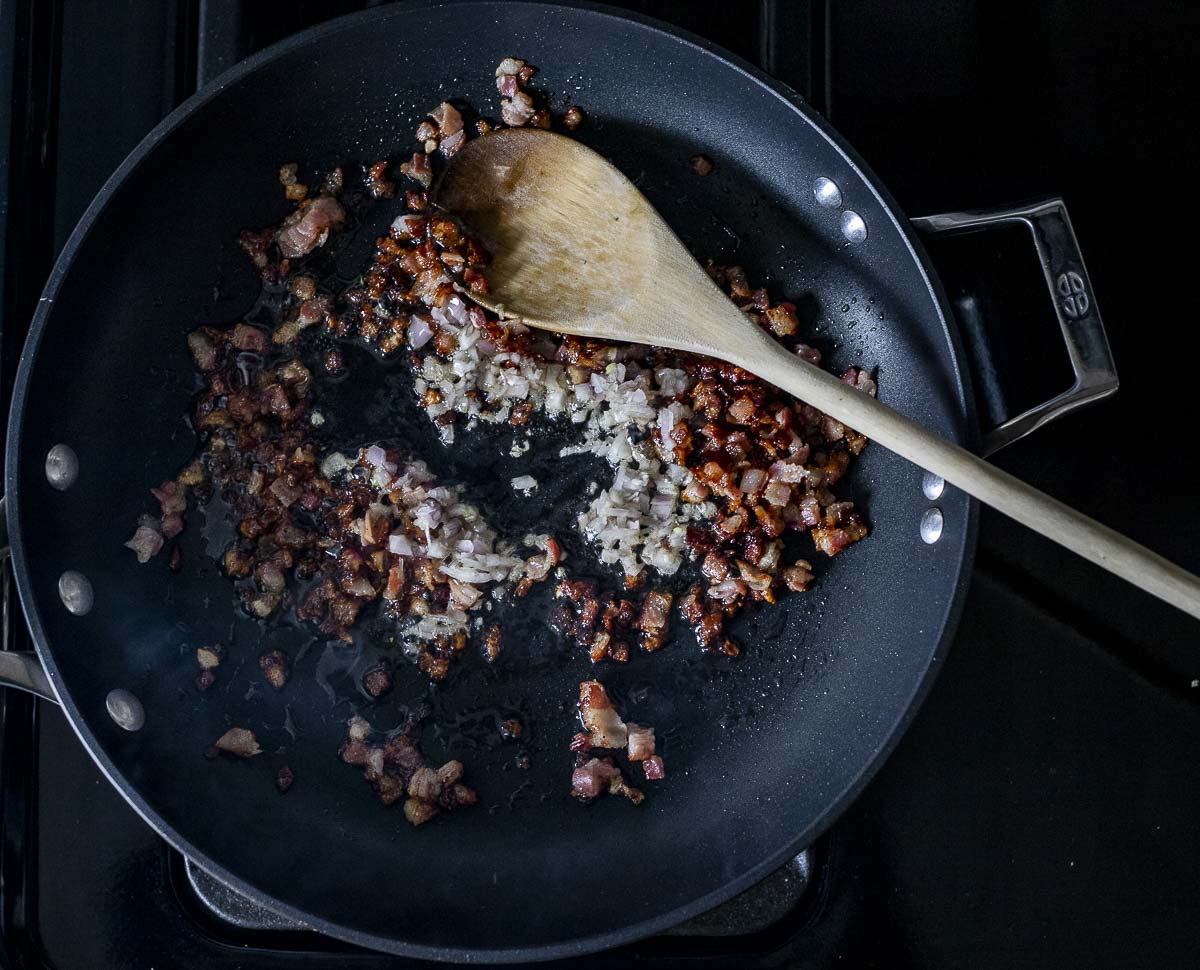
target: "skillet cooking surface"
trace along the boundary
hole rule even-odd
[[[903,227],[821,123],[758,76],[684,37],[602,10],[506,2],[380,9],[306,33],[241,65],[165,120],[114,176],[66,247],[34,324],[15,403],[6,477],[20,590],[44,662],[76,728],[115,785],[175,846],[245,893],[322,931],[372,947],[432,958],[513,959],[580,952],[645,936],[717,903],[764,875],[825,828],[880,763],[910,713],[952,628],[973,536],[971,505],[953,488],[940,499],[946,533],[933,547],[920,542],[921,471],[873,445],[858,459],[846,493],[864,507],[873,535],[832,561],[819,556],[813,589],[733,625],[744,651],[737,661],[701,656],[687,634],[659,653],[596,669],[544,629],[544,608],[510,618],[501,663],[487,670],[473,651],[432,695],[413,671],[403,670],[395,692],[372,706],[355,685],[380,648],[339,651],[287,622],[261,626],[238,615],[231,588],[203,549],[222,543],[222,524],[189,512],[182,572],[172,575],[162,557],[141,568],[123,545],[154,486],[190,459],[195,439],[184,421],[194,384],[184,334],[201,324],[230,324],[253,307],[260,281],[236,243],[239,229],[273,224],[287,211],[275,172],[291,160],[308,170],[411,154],[415,123],[445,96],[466,98],[485,115],[498,112],[492,72],[503,55],[522,56],[541,70],[533,85],[552,94],[555,111],[579,103],[589,116],[578,136],[627,171],[697,255],[741,264],[778,299],[793,299],[831,367],[876,366],[882,399],[956,441],[966,436],[964,382],[938,298]],[[404,369],[363,358],[346,382],[320,400],[334,438],[357,442],[398,434],[436,469],[463,481],[505,530],[559,515],[588,470],[575,462],[528,469],[506,456],[504,431],[486,431],[447,454],[412,405]],[[335,755],[356,708],[384,730],[424,703],[433,703],[440,728],[424,732],[427,754],[461,757],[481,804],[414,830]],[[617,797],[580,807],[568,797],[577,682],[596,673],[608,685],[626,719],[657,726],[668,775],[638,808]],[[841,237],[838,210],[817,206],[810,186],[819,174],[834,179],[870,229],[866,242],[850,248]],[[399,204],[384,202],[338,249],[338,267],[353,275]],[[204,760],[202,750],[233,723],[255,729],[266,753],[250,761]],[[72,491],[53,492],[41,472],[47,449],[64,441],[78,452],[82,473]],[[104,697],[115,686],[133,690],[148,711],[145,729],[128,735],[105,716]],[[96,608],[79,618],[62,609],[55,586],[63,569],[80,569],[94,584]],[[518,746],[497,743],[496,718],[515,711],[531,720],[530,769],[515,768]],[[215,640],[232,646],[214,689],[196,692],[194,647]],[[288,688],[276,694],[262,683],[255,659],[273,645],[298,658]],[[539,499],[513,500],[507,478],[528,470],[544,483]],[[287,762],[298,778],[286,797],[274,791],[275,767]],[[718,165],[712,176],[695,177],[687,160],[702,151]]]

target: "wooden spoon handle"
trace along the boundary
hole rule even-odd
[[[878,401],[803,360],[760,332],[761,340],[747,339],[742,348],[721,355],[848,425],[875,442],[942,478],[1007,516],[1194,617],[1200,618],[1200,579],[1139,544],[1001,470],[963,448],[936,435]]]

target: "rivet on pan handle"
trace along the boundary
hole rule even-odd
[[[1113,394],[1118,389],[1119,380],[1091,285],[1063,199],[1052,198],[1020,207],[941,214],[911,219],[921,232],[941,234],[1018,224],[1029,228],[1050,293],[1074,374],[1074,383],[1068,390],[1004,422],[984,436],[982,453],[988,456],[1070,411]]]

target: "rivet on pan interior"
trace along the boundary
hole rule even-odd
[[[925,511],[921,517],[919,530],[922,540],[928,544],[934,544],[942,537],[944,518],[939,508],[930,508]]]
[[[67,490],[74,484],[78,476],[79,464],[75,451],[65,444],[57,444],[50,449],[47,455],[45,463],[45,474],[50,485],[59,490]]]
[[[922,490],[925,497],[931,500],[937,500],[943,494],[945,486],[945,480],[941,477],[930,472],[925,472],[922,481]]]
[[[841,228],[843,235],[849,243],[856,244],[866,241],[867,236],[867,226],[859,214],[851,210],[847,210],[842,213],[841,220]]]
[[[820,176],[813,182],[813,190],[816,201],[823,206],[833,208],[841,205],[842,198],[840,190],[837,184],[827,177]]]
[[[89,580],[82,574],[76,571],[71,570],[63,573],[60,577],[58,583],[58,592],[65,607],[73,614],[81,616],[90,612],[94,602],[93,588]]]
[[[144,726],[145,720],[145,714],[143,706],[136,696],[127,690],[118,688],[109,692],[106,699],[106,708],[113,721],[120,727],[127,731],[136,732]]]

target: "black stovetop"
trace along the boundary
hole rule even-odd
[[[979,558],[959,635],[925,707],[887,765],[832,832],[762,889],[677,932],[582,961],[585,966],[904,967],[1169,967],[1194,964],[1200,936],[1200,785],[1194,779],[1200,740],[1200,635],[1195,623],[985,510]],[[1021,2],[818,0],[643,0],[620,5],[688,27],[766,68],[806,96],[857,147],[910,215],[1000,204],[1040,195],[1064,195],[1083,249],[1123,383],[1117,397],[1040,431],[996,456],[997,463],[1198,571],[1200,543],[1190,426],[1172,419],[1191,405],[1190,367],[1200,345],[1191,317],[1192,227],[1197,222],[1194,51],[1200,7],[1172,2]],[[124,5],[65,0],[0,0],[0,262],[0,382],[5,410],[25,329],[54,255],[100,184],[149,128],[183,98],[241,57],[312,23],[368,5],[361,2],[194,0]],[[95,768],[55,706],[0,690],[0,966],[53,968],[402,967],[413,963],[366,953],[299,929],[217,914],[197,894],[184,861],[135,816]],[[1014,398],[1045,381],[1055,339],[1037,286],[1010,287],[1013,257],[999,239],[980,250],[979,270],[963,277],[959,259],[935,251],[952,298],[989,287],[990,331],[1020,348],[1008,383]],[[3,639],[10,649],[29,645],[19,611],[10,611]]]

